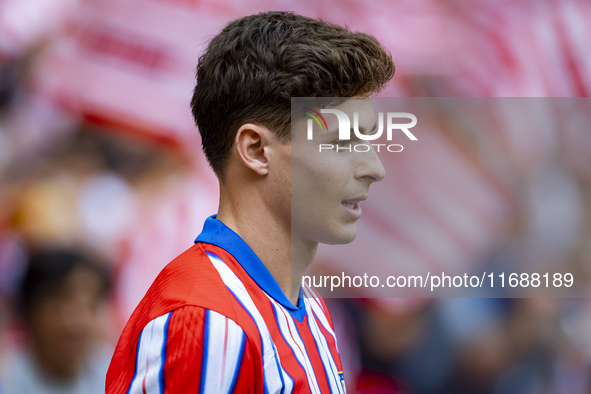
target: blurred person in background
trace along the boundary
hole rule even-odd
[[[110,286],[110,278],[104,266],[89,255],[75,249],[38,249],[32,253],[20,287],[16,304],[26,332],[25,344],[16,355],[8,358],[4,371],[4,388],[6,394],[17,394],[32,393],[87,394],[104,392],[104,378],[107,369],[110,353],[100,342],[100,331],[99,310]]]

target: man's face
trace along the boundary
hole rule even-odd
[[[322,130],[314,121],[313,140],[308,140],[307,123],[308,116],[298,119],[292,129],[291,158],[291,218],[292,240],[297,240],[330,244],[340,244],[352,242],[357,234],[356,222],[362,215],[361,204],[368,196],[370,184],[384,178],[385,171],[369,141],[360,141],[352,131],[350,140],[339,140],[339,124],[336,116],[332,114],[324,114],[328,129]],[[363,133],[371,133],[376,126],[370,98],[352,98],[339,105],[326,107],[340,110],[348,114],[353,128],[353,112],[359,113],[359,130]],[[320,149],[319,144],[333,145],[332,149]],[[358,152],[354,150],[358,145]]]

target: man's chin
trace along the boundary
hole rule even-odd
[[[336,230],[334,226],[332,228],[322,227],[316,227],[315,231],[300,231],[299,234],[305,234],[300,237],[308,242],[330,245],[337,245],[348,244],[354,241],[357,236],[357,225],[354,221],[353,223],[348,223],[344,225],[340,224]],[[299,238],[297,229],[292,229],[292,241]]]
[[[321,243],[332,245],[348,244],[354,241],[357,236],[357,230],[356,225],[352,225],[353,228],[335,235],[330,238],[320,242]]]

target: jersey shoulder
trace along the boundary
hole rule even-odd
[[[215,310],[223,314],[231,314],[233,304],[231,295],[219,274],[212,264],[202,244],[197,243],[169,263],[159,274],[134,312],[132,317],[145,323],[168,312],[184,306],[195,306]]]
[[[130,318],[118,342],[107,376],[108,392],[127,392],[123,389],[133,387],[142,365],[141,359],[149,356],[160,364],[164,375],[170,377],[165,381],[170,383],[174,380],[173,376],[198,376],[196,374],[172,373],[184,368],[195,369],[198,362],[200,371],[208,364],[212,369],[217,360],[194,357],[195,354],[206,354],[203,349],[209,346],[217,346],[219,342],[227,344],[229,339],[233,344],[231,349],[234,353],[226,356],[244,359],[260,359],[260,335],[252,320],[231,294],[217,271],[212,264],[205,248],[209,246],[197,243],[169,263],[159,274]],[[229,259],[229,256],[221,250],[217,254]],[[196,382],[191,382],[192,386],[196,387]]]

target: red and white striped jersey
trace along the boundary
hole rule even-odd
[[[292,393],[345,393],[344,379],[331,318],[324,302],[310,288],[302,288],[297,308],[290,302],[265,266],[245,242],[213,215],[205,221],[205,225],[195,244],[165,267],[150,288],[130,318],[117,345],[107,376],[107,393]]]

